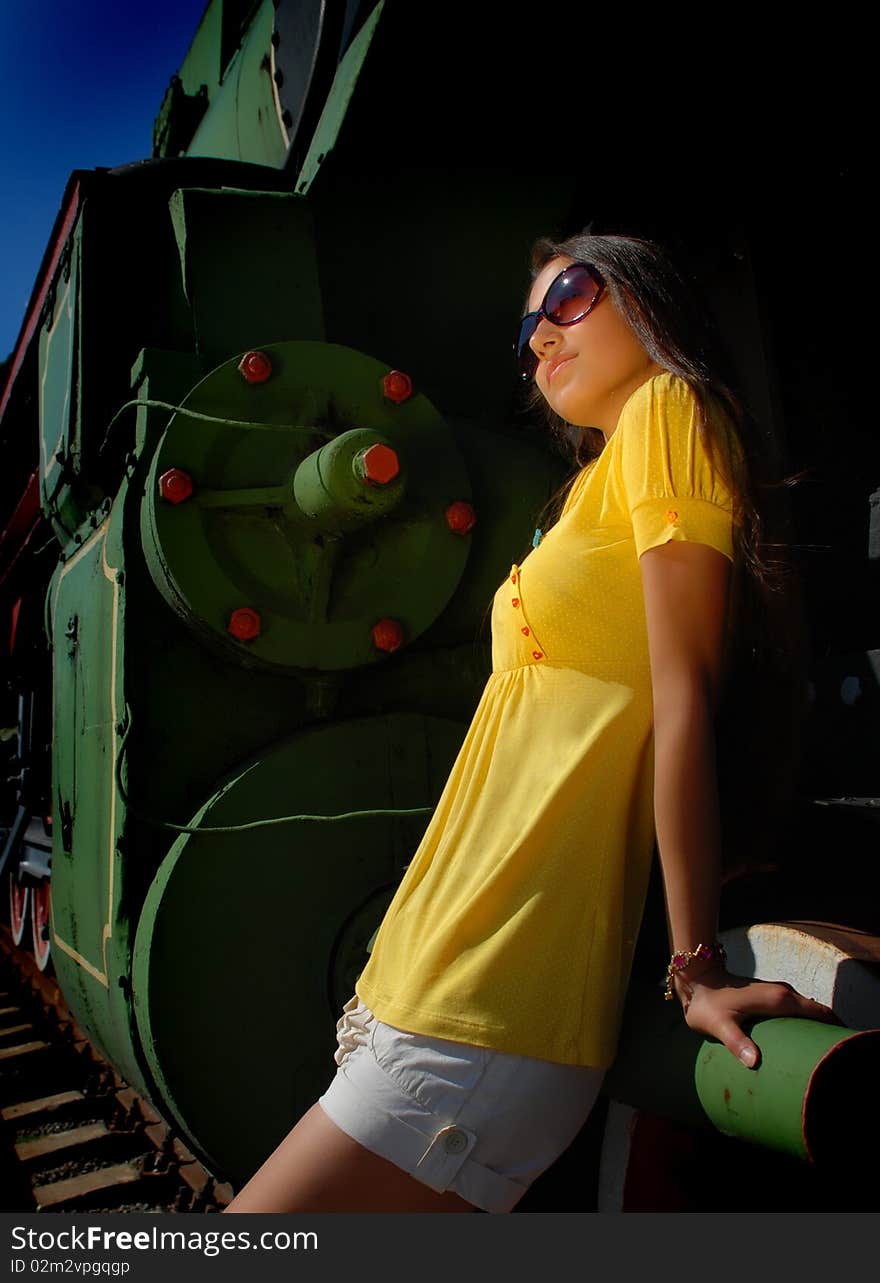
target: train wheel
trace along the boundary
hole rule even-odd
[[[9,893],[10,897],[9,906],[11,928],[14,944],[20,945],[28,918],[29,896],[29,888],[18,883],[14,874],[10,873],[9,880]]]
[[[217,791],[196,811],[190,831],[176,840],[156,872],[141,907],[131,958],[131,1004],[149,1072],[155,1084],[154,1105],[178,1123],[187,1146],[211,1158],[212,1167],[235,1184],[242,1183],[328,1086],[338,1017],[369,957],[369,947],[400,879],[423,837],[464,736],[462,723],[421,713],[395,712],[317,724],[268,746],[217,783]],[[255,832],[246,826],[256,817],[288,819]],[[341,815],[336,823],[314,823],[300,816]],[[260,1102],[244,1118],[242,1101]],[[67,960],[58,947],[56,967],[63,970]],[[56,883],[55,914],[64,888]]]
[[[32,935],[34,955],[39,969],[44,972],[49,961],[51,952],[49,915],[50,897],[50,879],[44,879],[40,884],[32,889],[30,898]]]

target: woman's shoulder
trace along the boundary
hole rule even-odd
[[[614,446],[614,473],[622,490],[628,497],[650,495],[660,498],[672,494],[705,498],[722,505],[729,502],[733,474],[731,452],[736,446],[730,423],[708,389],[702,389],[700,397],[686,379],[670,371],[663,371],[642,383],[626,402],[611,442]]]
[[[694,387],[683,377],[672,371],[665,370],[644,381],[629,397],[621,411],[613,439],[619,435],[621,442],[628,437],[631,446],[641,447],[646,437],[656,443],[661,439],[685,439],[692,448],[701,448],[708,438],[711,442],[710,449],[718,446],[727,460],[731,454],[742,455],[742,448],[729,415],[711,389],[705,386],[698,395]]]
[[[672,371],[665,370],[650,377],[639,385],[624,404],[619,419],[620,423],[626,418],[637,417],[643,418],[654,406],[683,408],[691,411],[696,404],[697,400],[694,390],[684,378]]]

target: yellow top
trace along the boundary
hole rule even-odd
[[[495,592],[492,616],[492,670],[435,811],[384,919],[356,992],[382,1021],[413,1032],[560,1062],[608,1067],[614,1055],[654,848],[652,699],[646,620],[638,556],[669,539],[708,543],[733,561],[732,496],[711,461],[695,423],[696,401],[686,381],[666,371],[642,384],[628,399],[603,453],[577,476],[559,520]]]

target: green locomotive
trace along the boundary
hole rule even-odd
[[[70,178],[0,400],[3,463],[0,604],[5,632],[17,777],[2,845],[14,936],[54,968],[77,1021],[127,1080],[154,1101],[218,1178],[242,1183],[326,1082],[334,1022],[455,757],[490,666],[487,607],[513,556],[528,548],[540,510],[566,472],[560,456],[523,420],[507,347],[530,241],[543,230],[586,223],[600,206],[571,143],[552,150],[524,91],[533,53],[526,30],[498,57],[495,16],[452,4],[428,33],[422,6],[359,0],[212,0],[156,118],[153,158],[111,171],[79,171]],[[745,233],[736,219],[689,226],[678,246],[709,292],[755,412],[772,421],[779,397]],[[636,210],[623,166],[611,176],[619,206]],[[869,1024],[875,993],[869,984],[851,1023]],[[644,229],[673,233],[671,212]]]

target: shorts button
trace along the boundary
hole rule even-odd
[[[468,1140],[465,1134],[461,1131],[457,1129],[451,1129],[444,1138],[444,1147],[447,1152],[451,1154],[458,1154],[462,1152],[467,1148]]]

